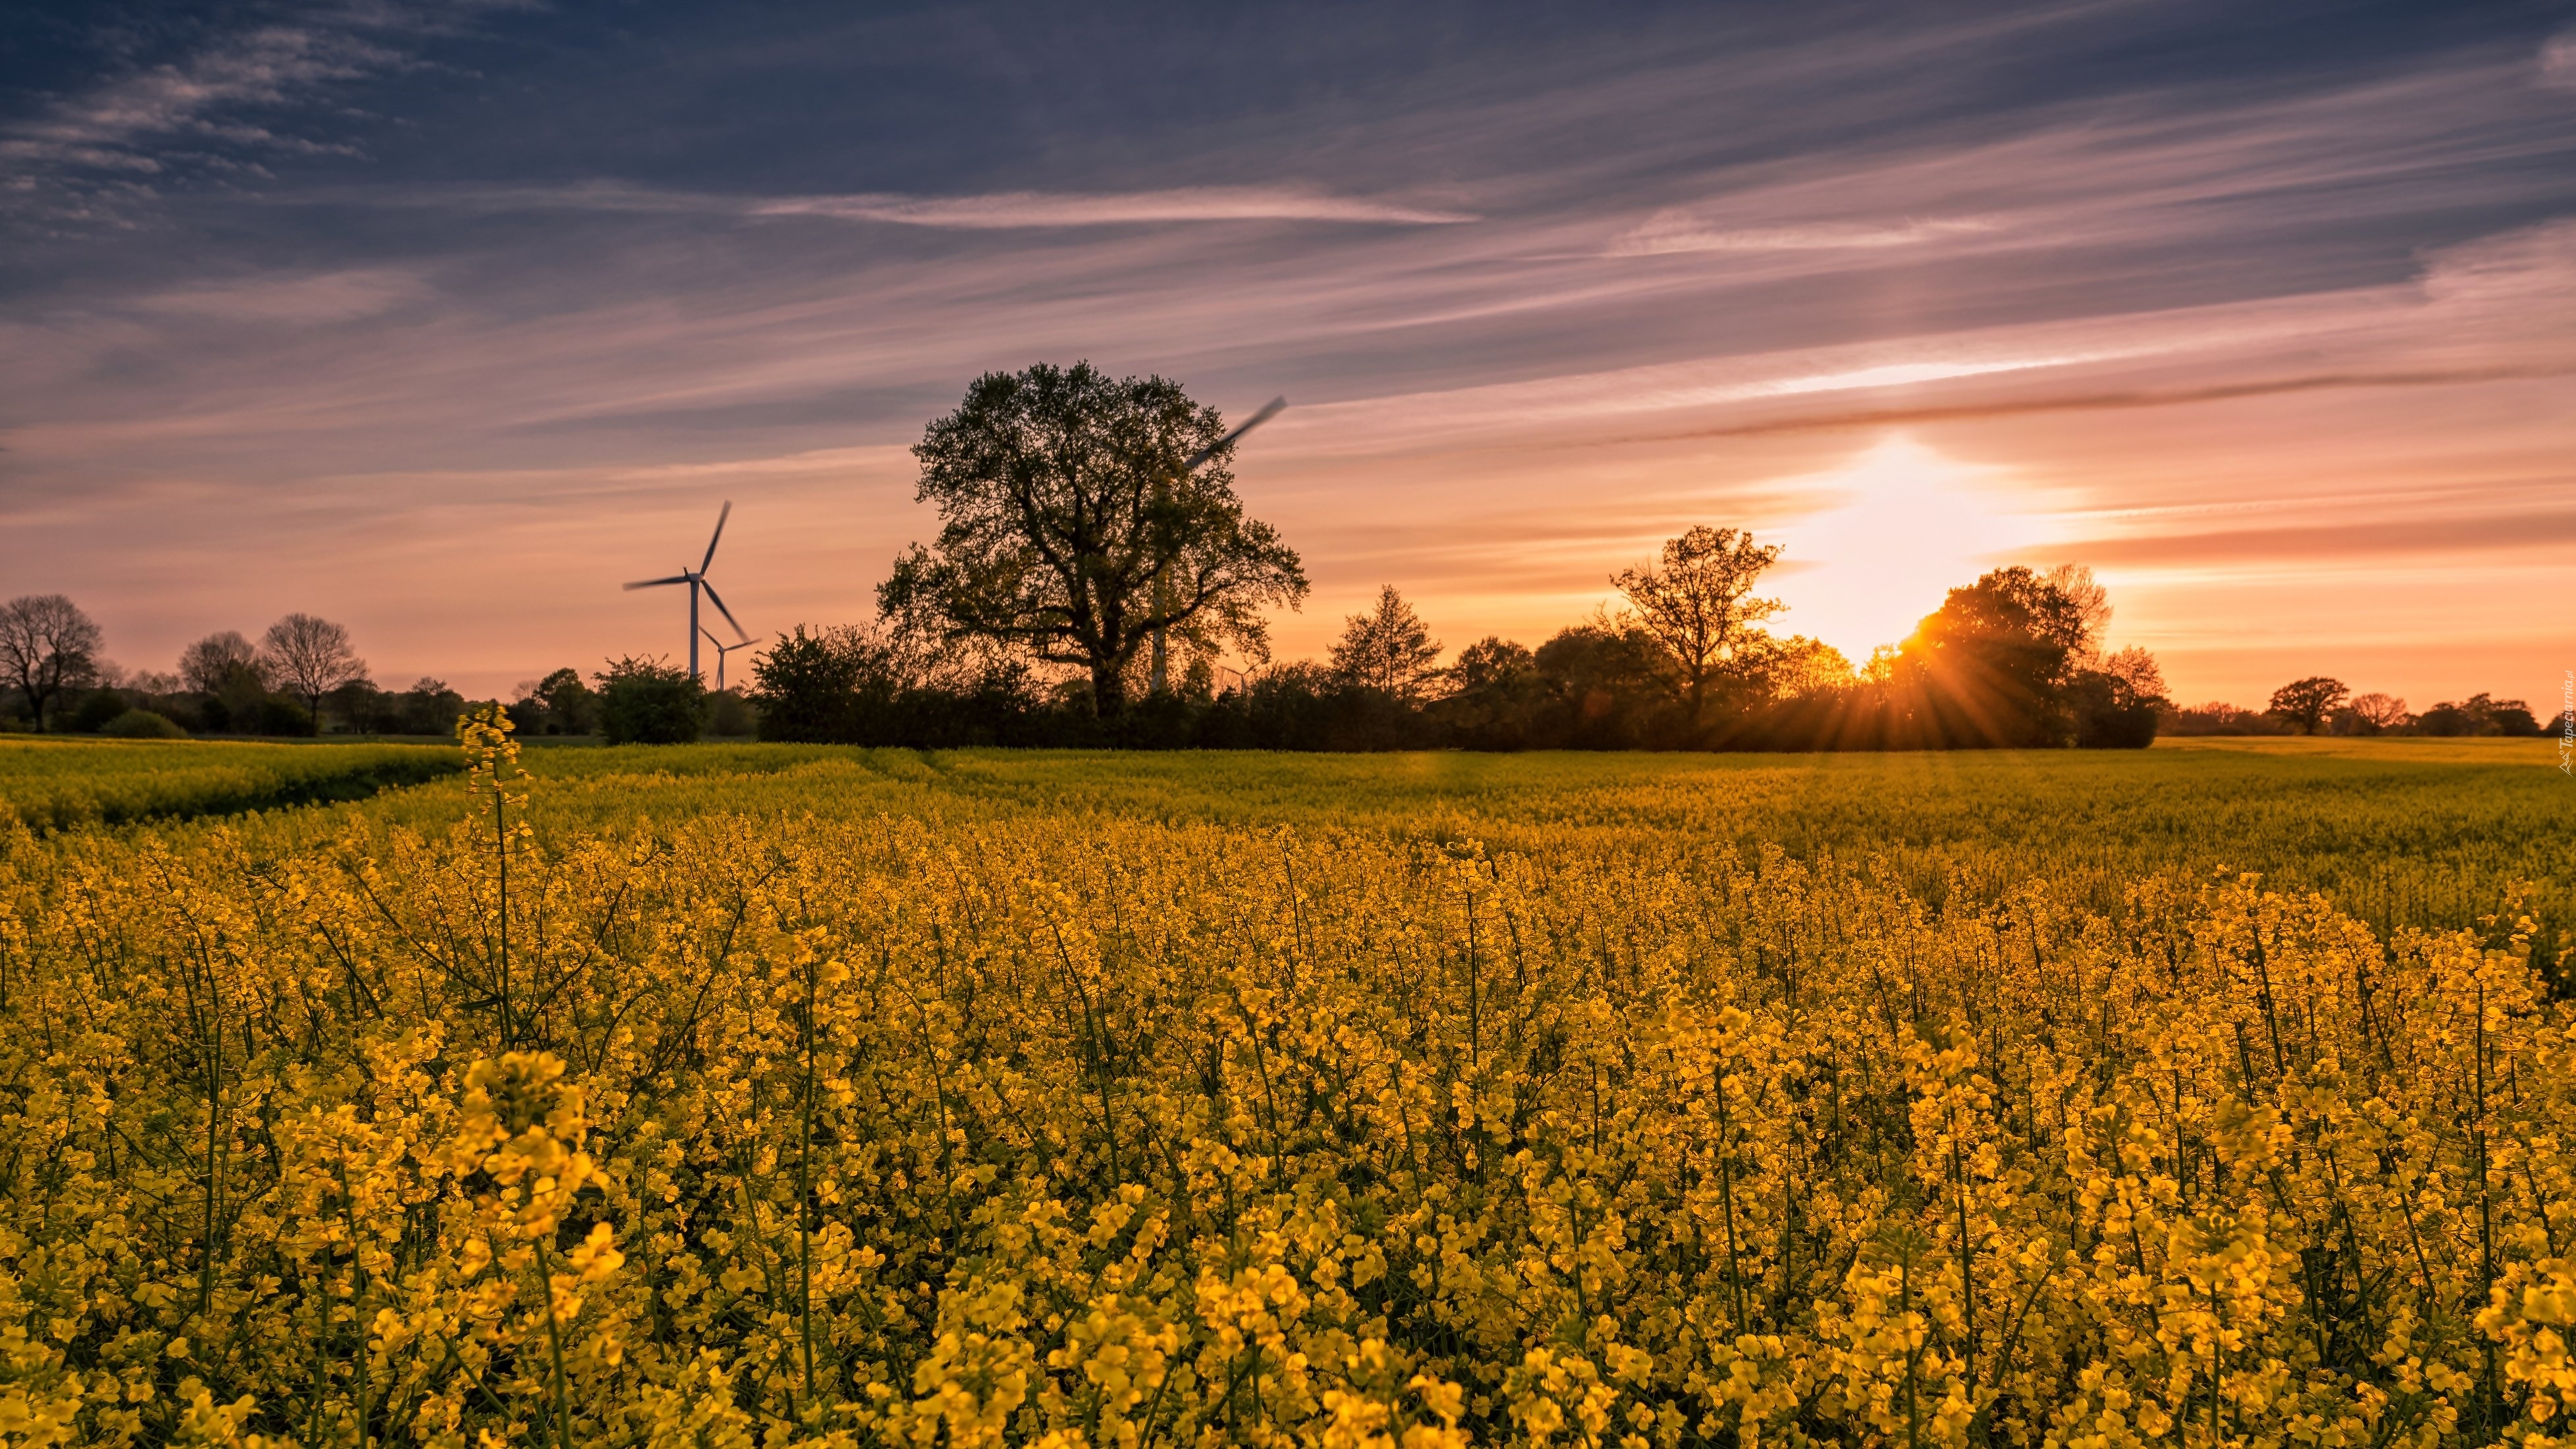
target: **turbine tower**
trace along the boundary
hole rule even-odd
[[[729,499],[722,506],[716,526],[701,564],[694,571],[684,567],[680,573],[668,577],[627,583],[623,587],[627,591],[660,586],[687,584],[690,591],[689,629],[689,673],[692,680],[701,679],[698,650],[699,635],[706,632],[699,621],[698,597],[702,591],[744,643],[750,642],[749,637],[734,618],[706,577],[731,508]]]
[[[701,632],[718,655],[718,677],[717,692],[722,693],[726,688],[726,659],[730,652],[753,646],[753,641],[747,640],[727,645],[711,632],[702,629]]]

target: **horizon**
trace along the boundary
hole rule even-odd
[[[1278,393],[1291,405],[1238,450],[1236,492],[1303,556],[1314,594],[1271,625],[1278,658],[1312,657],[1386,583],[1404,592],[1448,652],[1491,634],[1533,645],[1612,598],[1609,575],[1695,523],[1740,527],[1783,545],[1776,632],[1819,636],[1859,664],[1990,566],[2087,564],[2111,591],[2110,644],[2152,649],[2178,704],[2260,705],[2275,685],[2321,673],[2425,707],[2484,691],[2553,714],[2576,651],[2576,479],[2576,8],[2070,5],[1893,16],[1855,6],[1736,18],[1636,5],[1566,19],[1455,8],[1067,19],[1033,6],[619,10],[384,5],[227,11],[58,5],[1,41],[0,136],[0,595],[66,593],[98,620],[121,667],[165,671],[191,639],[307,611],[347,624],[382,687],[435,676],[476,697],[625,654],[684,657],[684,597],[619,587],[696,560],[723,500],[736,506],[710,576],[753,636],[865,620],[896,552],[937,532],[906,451],[979,373],[1048,361],[1172,377],[1235,420]]]

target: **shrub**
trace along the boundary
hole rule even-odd
[[[739,738],[755,735],[758,723],[758,716],[752,705],[740,692],[729,689],[707,696],[707,733],[718,737]]]
[[[694,742],[701,734],[704,691],[702,684],[681,669],[658,661],[627,657],[614,662],[597,677],[597,708],[602,734],[607,743],[673,744]]]
[[[256,733],[267,736],[310,736],[317,732],[314,717],[301,702],[282,696],[272,695],[259,700],[256,712]]]
[[[98,733],[110,722],[127,712],[129,707],[122,693],[113,689],[98,689],[87,694],[69,717],[68,727],[78,733]]]
[[[96,732],[109,737],[124,739],[177,739],[186,737],[186,731],[164,715],[141,709],[127,709],[98,727]]]

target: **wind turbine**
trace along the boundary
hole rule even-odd
[[[754,641],[748,640],[732,644],[725,644],[709,631],[701,629],[708,642],[718,654],[718,693],[726,690],[726,658],[731,652],[752,646]]]
[[[1188,478],[1200,466],[1284,409],[1287,404],[1284,395],[1273,399],[1256,412],[1254,416],[1213,444],[1192,455],[1179,470],[1181,478]],[[1168,689],[1168,661],[1165,626],[1159,622],[1153,631],[1151,651],[1151,692],[1160,693]],[[1158,562],[1155,575],[1153,605],[1158,619],[1168,614],[1166,579],[1169,562],[1167,558]],[[1158,482],[1158,501],[1168,510],[1171,479],[1167,477]]]
[[[699,622],[698,599],[702,591],[746,644],[750,639],[705,577],[732,506],[729,500],[722,505],[717,523],[701,565],[694,571],[684,568],[679,574],[659,579],[630,582],[623,586],[627,591],[686,583],[690,590],[689,672],[693,681],[701,677],[698,659],[698,635],[706,632]]]

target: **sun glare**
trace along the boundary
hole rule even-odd
[[[2010,508],[1999,471],[1963,464],[1899,434],[1888,438],[1836,470],[1790,481],[1815,493],[1823,509],[1781,532],[1786,549],[1775,593],[1791,608],[1774,629],[1820,638],[1860,665],[1875,646],[1898,642],[1940,604],[1948,589],[1965,584],[2012,552],[2042,540],[2037,520]]]

